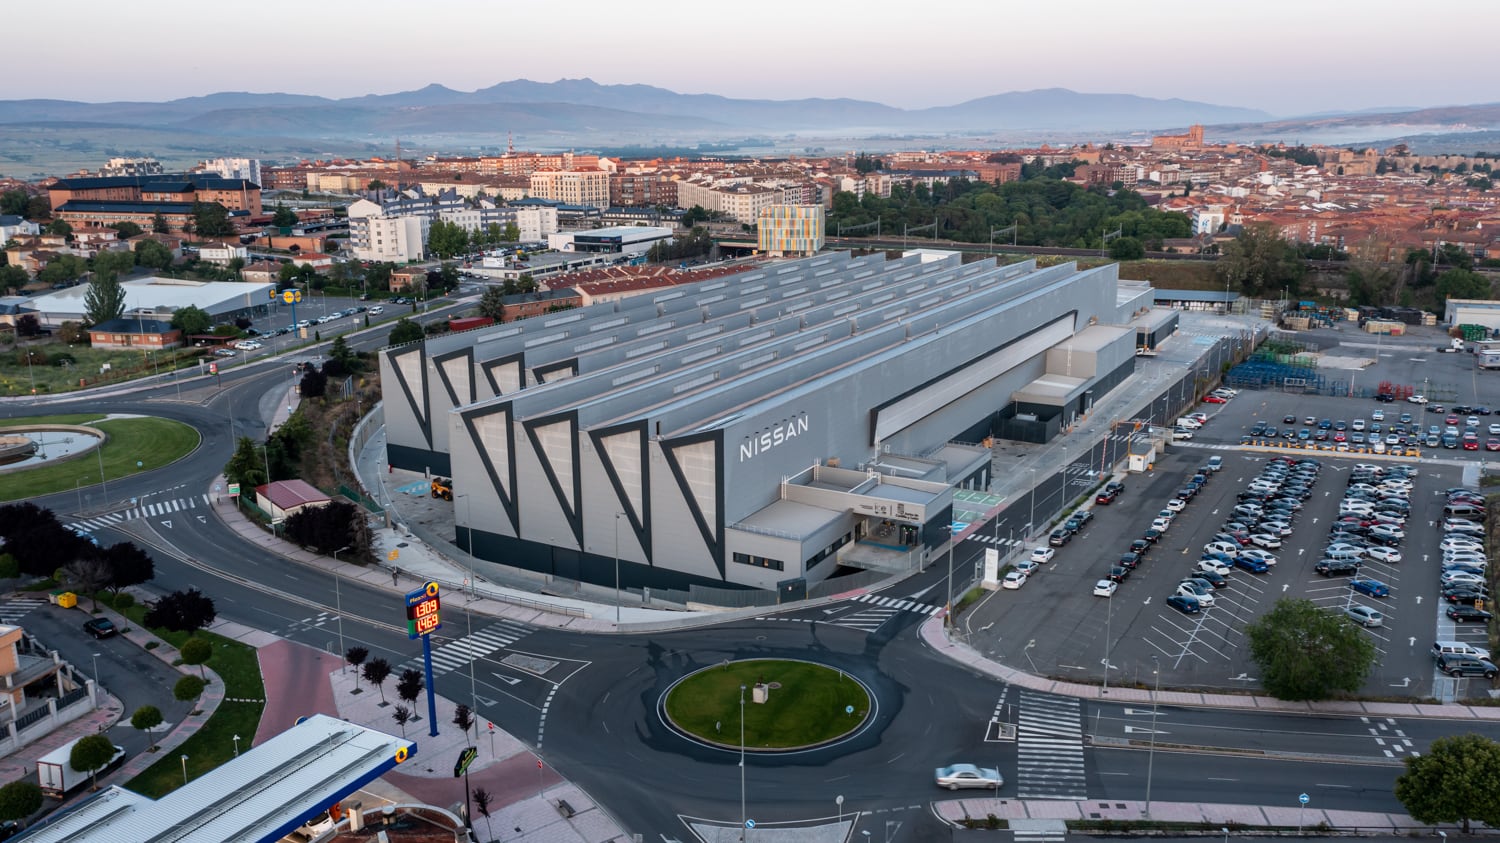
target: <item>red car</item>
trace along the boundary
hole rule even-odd
[[[1487,451],[1500,451],[1500,439],[1491,438],[1486,441],[1485,447]]]
[[[1341,431],[1337,431],[1333,437],[1335,442],[1346,442],[1346,437],[1345,432]]]
[[[1465,439],[1462,443],[1463,449],[1469,451],[1476,451],[1480,448],[1477,439]]]
[[[1202,400],[1203,403],[1214,404],[1222,404],[1226,403],[1226,400],[1220,397],[1212,395],[1207,395]]]
[[[1445,417],[1445,424],[1455,426],[1459,424],[1459,418],[1455,415],[1449,415]]]

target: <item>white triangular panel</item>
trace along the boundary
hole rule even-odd
[[[576,490],[573,486],[573,450],[574,442],[573,425],[570,420],[539,427],[534,429],[537,440],[541,446],[541,456],[550,466],[564,495],[564,504],[572,514],[577,512]]]
[[[511,422],[509,412],[499,412],[475,417],[473,423],[479,438],[479,445],[488,456],[491,465],[496,466],[497,481],[504,497],[513,497],[513,490],[507,487],[510,478],[507,467],[511,465],[512,456],[509,450],[508,426]]]
[[[498,389],[500,395],[508,395],[520,391],[522,387],[522,376],[523,370],[519,361],[512,360],[490,368],[491,375]]]
[[[605,454],[624,491],[626,502],[638,519],[643,511],[644,501],[641,450],[641,441],[643,433],[639,431],[631,431],[602,438],[602,443]]]
[[[710,440],[699,443],[674,447],[672,451],[680,466],[685,480],[691,491],[698,507],[714,540],[719,540],[715,532],[717,521],[717,495],[715,445]]]
[[[412,396],[412,408],[419,421],[424,424],[427,422],[426,396],[421,348],[417,348],[393,356],[393,361]]]
[[[470,370],[471,362],[467,354],[443,361],[440,365],[449,387],[458,398],[460,403],[472,403],[476,400],[471,387]]]

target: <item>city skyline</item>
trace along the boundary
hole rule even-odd
[[[1061,21],[1039,8],[1016,6],[997,13],[993,4],[959,0],[914,30],[898,5],[796,4],[786,0],[762,0],[754,14],[721,21],[689,19],[671,0],[644,0],[626,13],[602,0],[576,0],[562,17],[556,7],[498,7],[475,0],[456,0],[426,18],[391,0],[326,5],[328,29],[263,28],[263,22],[299,16],[306,10],[285,0],[260,3],[252,22],[239,9],[157,0],[149,18],[104,14],[101,2],[65,22],[73,48],[59,56],[53,38],[20,38],[10,52],[24,64],[49,68],[12,92],[12,99],[64,99],[88,102],[168,100],[231,91],[317,95],[334,99],[415,90],[434,84],[466,92],[514,79],[590,78],[601,84],[636,84],[743,99],[849,98],[911,109],[949,105],[995,94],[1049,88],[1194,101],[1262,110],[1277,118],[1332,112],[1493,102],[1500,60],[1488,53],[1467,54],[1446,38],[1411,38],[1409,30],[1391,24],[1411,10],[1390,0],[1362,3],[1359,16],[1285,0],[1267,0],[1254,13],[1171,0],[1152,5],[1150,16],[1119,17],[1119,7],[1083,0]],[[44,33],[61,24],[51,7],[30,5],[11,11],[13,30]],[[1423,6],[1425,19],[1459,21],[1473,9],[1454,0],[1436,0]],[[170,52],[142,51],[142,40],[160,37],[163,19],[186,24]],[[246,60],[227,60],[226,37]],[[1402,73],[1391,74],[1390,57],[1400,56]]]

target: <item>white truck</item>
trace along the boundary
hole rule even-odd
[[[39,759],[37,765],[40,788],[45,795],[58,799],[63,799],[66,795],[89,781],[93,773],[78,771],[71,766],[70,759],[73,748],[81,738],[69,742]],[[114,768],[124,761],[126,750],[115,745],[116,752],[109,762],[97,772],[103,773]]]

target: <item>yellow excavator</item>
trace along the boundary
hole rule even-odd
[[[431,480],[431,498],[440,498],[446,501],[453,501],[453,482],[450,478],[436,477]]]

